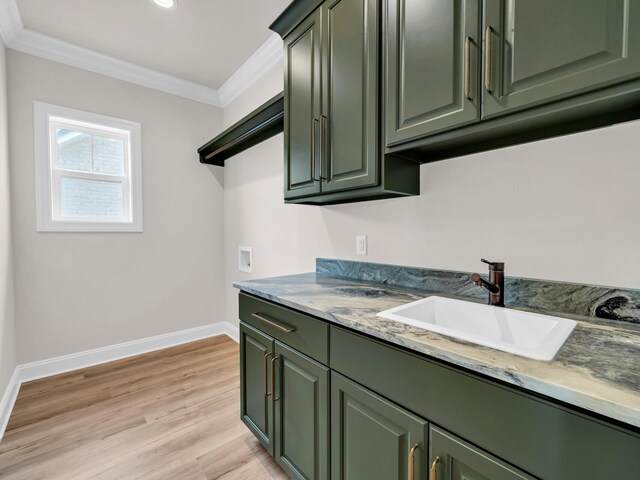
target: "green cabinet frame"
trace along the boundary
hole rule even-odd
[[[640,3],[626,0],[541,0],[533,2],[510,0],[385,0],[384,32],[385,153],[405,156],[420,162],[428,162],[575,132],[640,118]]]
[[[337,373],[331,372],[332,464],[332,480],[426,480],[426,467],[428,431],[427,422]]]
[[[290,203],[329,204],[419,194],[419,164],[591,129],[640,118],[640,3],[630,0],[419,0],[295,0],[270,27],[285,38],[285,200]]]
[[[299,329],[300,336],[281,336],[280,340],[240,321],[241,415],[244,422],[293,479],[388,480],[408,478],[409,455],[414,444],[415,479],[424,480],[436,457],[435,472],[437,479],[460,480],[530,480],[534,478],[572,480],[591,478],[640,478],[640,431],[540,396],[337,326],[295,310],[242,293],[240,297],[241,318],[251,318],[250,312],[259,311]],[[329,360],[329,367],[301,353],[300,348]],[[321,324],[329,327],[329,340],[324,333]],[[284,343],[288,339],[297,344],[296,349]],[[305,319],[311,327],[303,327]]]
[[[289,203],[330,204],[419,194],[419,165],[415,162],[395,155],[383,156],[380,138],[380,84],[379,80],[381,0],[326,0],[292,30],[286,29],[287,34],[284,39],[285,61],[285,201]]]
[[[448,430],[529,473],[543,479],[582,480],[589,478],[640,478],[640,433],[617,425],[530,393],[431,358],[332,325],[330,331],[330,368],[335,370],[420,416]]]
[[[406,0],[386,0],[385,23],[386,27],[385,64],[384,72],[386,97],[386,144],[391,145],[439,131],[479,121],[481,103],[478,62],[480,46],[480,0],[423,0],[418,2]]]
[[[378,68],[379,46],[378,35],[379,11],[378,0],[330,0],[322,5],[320,10],[323,18],[323,113],[320,119],[320,132],[323,168],[322,192],[333,192],[378,185],[380,173],[377,168],[379,155],[378,136]]]
[[[534,480],[534,478],[520,471],[476,447],[458,438],[444,429],[431,425],[429,433],[430,470],[434,475],[435,479],[460,480]]]
[[[293,479],[306,480],[329,480],[329,369],[315,361],[276,341],[275,354],[276,375],[274,400],[276,433],[274,457]]]
[[[514,0],[484,0],[483,61],[485,75],[483,93],[483,119],[564,98],[629,80],[640,75],[640,3],[623,0],[537,0],[533,2],[522,2]],[[487,58],[492,64],[486,64]]]
[[[240,322],[240,363],[241,419],[292,479],[307,480],[329,480],[329,368],[300,353],[261,331]]]
[[[320,184],[317,180],[320,170],[319,146],[317,141],[319,118],[321,111],[321,11],[317,10],[300,24],[285,41],[284,46],[285,75],[284,134],[285,148],[284,152],[285,166],[284,175],[286,200],[320,193]]]
[[[274,339],[259,331],[241,323],[239,328],[240,362],[241,419],[245,424],[272,455],[274,451],[274,432],[273,405],[268,391],[271,381],[269,363],[273,356],[274,348]]]

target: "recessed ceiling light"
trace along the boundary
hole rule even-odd
[[[169,10],[175,8],[177,5],[177,0],[152,0],[154,4],[161,8]]]

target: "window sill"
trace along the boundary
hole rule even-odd
[[[102,222],[75,222],[71,221],[67,222],[50,221],[48,222],[38,222],[37,228],[37,232],[53,232],[86,233],[103,233],[107,232],[120,233],[143,233],[142,222],[134,223]]]

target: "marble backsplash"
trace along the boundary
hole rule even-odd
[[[609,287],[513,277],[505,276],[505,305],[535,309],[551,313],[563,313],[640,324],[640,290]],[[367,281],[385,285],[402,287],[479,299],[484,299],[488,296],[485,290],[473,284],[469,279],[471,272],[452,271],[342,260],[318,258],[316,262],[316,273],[339,278]]]

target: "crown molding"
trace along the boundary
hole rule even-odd
[[[15,41],[23,29],[23,23],[15,0],[0,0],[0,34],[6,46],[10,48],[9,45]]]
[[[215,89],[117,59],[38,33],[23,28],[16,41],[6,46],[11,49],[96,73],[168,93],[213,106],[220,107],[218,93]]]
[[[0,34],[7,48],[121,80],[210,105],[223,108],[227,106],[283,58],[282,41],[277,34],[271,36],[218,90],[210,87],[98,53],[40,33],[25,29],[15,0],[0,0]]]
[[[274,66],[283,59],[283,42],[279,35],[274,33],[218,90],[221,106],[225,108]]]

